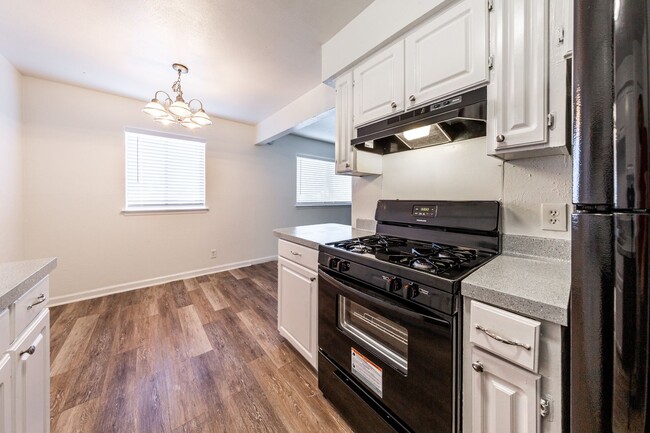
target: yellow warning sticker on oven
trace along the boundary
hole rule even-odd
[[[383,398],[382,373],[382,369],[360,353],[355,349],[351,347],[351,370],[354,376],[355,376],[371,390],[379,396]]]

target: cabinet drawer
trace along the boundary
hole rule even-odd
[[[5,309],[4,311],[0,312],[0,359],[4,352],[8,349],[9,344],[13,341],[13,335],[11,335],[10,328],[9,309]]]
[[[470,314],[470,333],[469,338],[470,342],[504,358],[511,362],[533,371],[538,372],[538,361],[540,322],[530,319],[475,301],[471,301]]]
[[[15,302],[11,307],[13,319],[14,338],[18,336],[30,323],[47,305],[49,298],[49,277],[46,276],[31,289]]]
[[[289,260],[299,264],[311,270],[317,271],[318,267],[318,250],[313,249],[287,241],[279,240],[278,250],[279,256],[283,257]]]

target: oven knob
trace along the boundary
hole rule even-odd
[[[328,267],[331,269],[336,269],[340,259],[334,257],[330,257],[328,260]]]
[[[393,278],[390,283],[389,291],[392,292],[394,292],[400,289],[402,285],[401,279],[397,278]]]
[[[419,294],[418,285],[414,283],[407,283],[403,285],[404,290],[404,294],[403,292],[405,298],[410,299],[415,297]]]
[[[350,263],[346,261],[339,261],[337,268],[339,272],[344,272],[349,270],[350,268]]]

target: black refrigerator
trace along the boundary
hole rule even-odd
[[[649,0],[574,0],[573,117],[573,198],[575,210],[572,216],[572,286],[570,307],[569,414],[571,433],[650,432],[648,356],[650,318],[648,284],[649,244],[648,231],[650,204],[648,129],[650,102],[648,54]]]

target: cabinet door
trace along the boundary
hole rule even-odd
[[[548,86],[547,74],[548,54],[548,0],[500,0],[494,2],[490,25],[493,44],[493,68],[488,89],[488,113],[487,132],[488,148],[492,153],[520,146],[547,142]]]
[[[9,355],[0,356],[0,433],[12,433],[13,408],[12,375],[11,364]]]
[[[404,41],[399,42],[379,52],[358,66],[353,69],[354,89],[354,127],[404,110]]]
[[[279,256],[278,263],[278,326],[280,334],[288,340],[308,361],[311,365],[317,368],[317,353],[318,349],[317,334],[317,314],[318,308],[317,273],[294,263]]]
[[[49,433],[50,429],[49,404],[49,391],[50,386],[49,377],[50,366],[49,329],[49,310],[45,309],[22,333],[10,350],[13,360],[15,373],[16,433]]]
[[[336,79],[335,89],[336,91],[336,125],[335,148],[335,163],[336,173],[347,173],[352,171],[351,148],[353,112],[353,95],[352,72],[349,72]]]
[[[472,346],[471,353],[473,365],[472,376],[472,433],[537,433],[539,429],[538,403],[539,399],[540,376],[513,365],[497,357],[488,354]]]
[[[405,43],[407,108],[416,106],[428,101],[449,95],[488,81],[488,41],[487,2],[483,0],[463,0],[438,14],[430,21],[421,26],[406,38]]]

